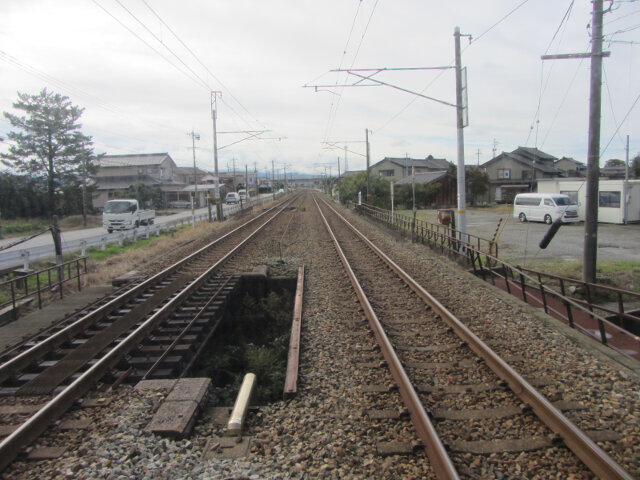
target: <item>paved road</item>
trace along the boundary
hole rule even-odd
[[[47,232],[23,243],[4,250],[0,251],[0,271],[23,266],[23,260],[21,253],[25,250],[29,252],[29,257],[31,261],[41,258],[49,257],[54,255],[52,235]],[[62,232],[63,253],[78,251],[82,248],[80,243],[85,241],[87,247],[99,245],[103,242],[114,243],[119,239],[121,232],[115,232],[109,235],[103,227],[86,229],[66,231]],[[192,215],[190,210],[184,210],[171,215],[159,216],[155,218],[155,225],[150,228],[182,221],[180,220],[190,221]],[[195,209],[196,221],[200,221],[208,218],[208,208]],[[223,204],[224,215],[232,214],[239,209],[239,205],[229,205]],[[18,240],[18,238],[0,239],[0,247],[10,244]],[[256,201],[261,200],[271,200],[271,194],[262,194]],[[137,229],[139,235],[145,234],[147,227],[142,226]],[[123,232],[129,237],[133,235],[133,230]],[[215,207],[213,213],[215,217]]]

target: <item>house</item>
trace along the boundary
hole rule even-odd
[[[620,179],[600,179],[598,189],[598,222],[619,224],[640,222],[640,180],[631,180],[627,182]],[[586,211],[585,205],[586,189],[586,178],[574,178],[572,179],[546,179],[538,181],[538,193],[557,193],[569,195],[578,205],[578,213],[581,219],[585,219]]]
[[[391,181],[395,181],[400,180],[412,174],[412,167],[415,168],[415,173],[432,172],[446,170],[450,169],[451,163],[444,159],[434,158],[431,154],[424,159],[396,158],[386,157],[370,167],[370,175],[379,175]]]
[[[423,206],[433,209],[438,208],[452,207],[456,205],[457,201],[457,181],[456,177],[449,173],[448,170],[442,170],[430,172],[421,172],[415,174],[415,184],[430,185],[436,187],[426,200],[427,204]],[[413,175],[410,175],[394,183],[395,188],[413,184],[414,180]]]
[[[133,185],[140,183],[152,187],[157,187],[161,190],[164,204],[174,200],[185,199],[179,195],[187,183],[184,171],[178,167],[168,153],[156,153],[152,154],[112,155],[104,155],[97,160],[98,169],[95,178],[98,195],[93,202],[94,207],[101,208],[115,194]]]
[[[554,167],[562,171],[564,177],[571,178],[582,177],[586,177],[587,171],[587,166],[583,163],[569,157],[562,157],[562,158],[554,162]]]
[[[490,183],[489,198],[491,202],[506,203],[512,202],[517,193],[535,191],[538,180],[546,178],[555,178],[563,176],[563,171],[555,167],[555,163],[558,159],[535,148],[519,147],[512,152],[503,152],[480,166],[488,173]]]

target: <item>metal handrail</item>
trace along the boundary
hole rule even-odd
[[[0,307],[11,304],[14,309],[19,301],[37,295],[38,301],[38,308],[42,309],[42,293],[46,291],[51,291],[57,287],[59,291],[60,299],[64,298],[64,293],[63,284],[71,281],[77,279],[78,292],[82,289],[81,276],[87,274],[87,257],[83,256],[69,261],[4,281],[0,283],[0,291],[9,289],[11,300],[0,304]],[[29,288],[29,279],[36,278],[36,286],[35,290]],[[43,286],[41,283],[41,277],[46,275],[46,282]],[[56,272],[55,279],[51,277],[54,271]]]

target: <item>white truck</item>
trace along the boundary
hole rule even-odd
[[[103,226],[110,234],[115,230],[124,230],[136,228],[142,225],[150,225],[154,223],[155,215],[155,210],[144,210],[140,209],[137,199],[114,199],[106,202],[103,211]]]

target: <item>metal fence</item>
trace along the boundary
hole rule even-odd
[[[629,308],[639,309],[640,293],[599,284],[595,284],[512,265],[498,258],[498,247],[495,242],[456,230],[444,225],[434,224],[364,204],[357,207],[357,211],[411,237],[414,242],[419,242],[452,256],[457,260],[472,266],[475,275],[503,289],[534,307],[543,309],[547,313],[605,344],[611,343],[608,339],[615,335],[619,338],[615,343],[626,345],[636,352],[640,352],[640,316],[629,312]],[[595,303],[606,298],[614,302],[617,308]],[[595,333],[584,325],[592,322],[597,328]]]
[[[0,309],[11,305],[14,310],[22,300],[33,297],[37,297],[38,303],[38,308],[42,308],[43,293],[48,292],[55,292],[61,299],[64,298],[64,284],[76,281],[78,291],[82,290],[81,276],[87,274],[87,258],[83,256],[63,263],[15,277],[0,283],[0,294],[9,298],[0,303]]]

